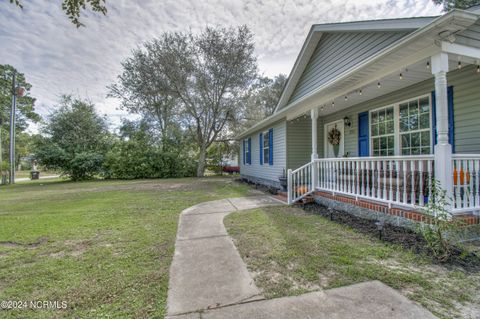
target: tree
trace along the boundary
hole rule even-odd
[[[30,91],[33,86],[26,81],[24,74],[20,73],[13,67],[9,65],[0,65],[0,162],[8,158],[9,135],[10,125],[9,120],[10,116],[12,93],[12,74],[16,71],[16,81],[18,86],[22,86],[26,88],[26,95],[22,97],[17,98],[16,127],[15,127],[18,138],[26,129],[28,126],[28,121],[35,122],[40,121],[40,116],[35,111],[35,98],[30,95]],[[17,145],[16,147],[17,151],[20,145]]]
[[[473,6],[478,5],[480,4],[480,0],[433,0],[434,4],[437,5],[442,5],[443,7],[443,11],[447,12],[453,9],[466,9]]]
[[[287,77],[283,74],[279,74],[272,79],[267,77],[259,77],[255,82],[245,99],[244,106],[244,118],[242,124],[238,129],[242,130],[249,127],[273,114],[280,98],[287,80]]]
[[[147,66],[155,66],[143,74],[140,87],[150,88],[154,86],[160,97],[173,99],[169,107],[174,108],[180,122],[180,126],[192,135],[198,147],[198,154],[197,176],[204,176],[207,149],[213,142],[230,134],[229,125],[239,119],[241,107],[240,103],[257,74],[257,67],[252,34],[247,27],[243,26],[237,29],[231,28],[214,28],[208,27],[199,34],[187,33],[165,33],[159,38],[144,44],[143,49],[145,54],[134,54],[132,59],[139,60],[139,64]],[[118,93],[142,96],[142,92],[131,83],[128,90],[114,93]],[[126,63],[123,68],[128,67],[131,63]],[[145,62],[143,58],[153,61]]]
[[[105,0],[63,0],[61,5],[62,9],[66,14],[70,20],[77,28],[85,25],[80,22],[80,15],[82,10],[86,10],[88,6],[93,12],[99,12],[106,16],[107,10],[105,3]],[[10,3],[14,3],[19,7],[23,9],[23,0],[10,0]]]
[[[36,153],[36,158],[44,165],[49,168],[60,170],[63,174],[68,175],[74,180],[80,180],[94,177],[97,174],[101,173],[104,157],[109,145],[109,135],[106,126],[105,119],[96,114],[94,107],[90,102],[74,98],[71,96],[63,96],[60,102],[59,108],[49,117],[46,125],[42,131],[45,137],[38,143]]]
[[[123,73],[118,76],[118,83],[109,86],[109,97],[121,98],[121,107],[129,112],[141,115],[144,119],[144,122],[155,122],[157,128],[160,133],[160,140],[161,146],[164,150],[182,135],[177,133],[180,129],[178,122],[178,110],[176,107],[179,101],[165,90],[168,81],[166,77],[161,71],[161,65],[154,50],[147,47],[146,51],[138,49],[133,51],[133,57],[129,58],[122,63]]]

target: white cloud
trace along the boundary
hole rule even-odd
[[[106,17],[86,11],[82,18],[87,27],[78,29],[71,24],[60,9],[61,0],[31,0],[24,3],[25,7],[22,11],[6,1],[0,2],[0,63],[12,65],[26,74],[27,80],[33,85],[32,94],[38,98],[37,108],[42,115],[48,115],[61,94],[71,93],[90,98],[97,106],[100,113],[106,113],[114,126],[126,112],[117,109],[118,101],[106,98],[107,91],[106,86],[114,82],[121,69],[121,61],[128,57],[132,49],[144,42],[166,31],[199,30],[207,25],[220,25],[225,26],[247,24],[255,34],[256,46],[261,71],[270,76],[280,73],[289,73],[311,24],[333,22],[401,17],[435,15],[440,14],[440,8],[434,6],[430,0],[385,1],[381,0],[301,0],[297,1],[279,0],[246,0],[242,1],[222,0],[159,0],[107,0],[108,12]]]

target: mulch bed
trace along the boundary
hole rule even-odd
[[[302,205],[305,211],[323,216],[337,223],[346,225],[360,232],[387,242],[400,245],[406,249],[411,250],[417,254],[426,255],[431,257],[432,261],[447,267],[461,268],[465,271],[471,273],[480,271],[480,256],[474,253],[468,253],[457,247],[452,257],[448,260],[444,262],[439,262],[432,254],[425,241],[421,235],[409,229],[385,223],[382,232],[378,230],[377,221],[358,217],[347,212],[334,210],[315,203],[308,203]]]

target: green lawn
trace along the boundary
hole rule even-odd
[[[202,179],[179,179],[136,181],[100,181],[76,183],[57,181],[34,181],[0,188],[0,300],[38,300],[67,301],[67,310],[18,310],[0,311],[0,318],[164,318],[166,302],[169,268],[172,258],[179,214],[183,209],[200,202],[229,197],[245,196],[251,192],[247,186],[239,184],[228,178],[206,178]]]
[[[271,207],[232,214],[226,217],[225,223],[250,271],[254,276],[255,282],[268,298],[302,294],[308,291],[332,288],[369,280],[379,280],[400,291],[409,298],[420,303],[439,317],[446,318],[480,318],[480,273],[467,273],[462,269],[457,268],[453,269],[435,264],[427,257],[419,256],[396,245],[388,244],[317,215],[309,214],[298,208],[286,207]]]

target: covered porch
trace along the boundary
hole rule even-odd
[[[468,119],[456,128],[463,114],[478,112],[480,105],[480,96],[477,92],[480,82],[480,48],[462,40],[462,32],[458,31],[460,24],[465,29],[475,21],[466,18],[455,20],[455,25],[440,23],[421,39],[408,41],[353,69],[347,74],[326,84],[313,95],[298,102],[295,109],[286,119],[293,124],[287,127],[287,133],[292,135],[303,127],[293,123],[302,117],[304,124],[308,116],[309,150],[308,158],[299,166],[299,160],[288,160],[288,202],[293,203],[314,192],[345,195],[355,200],[365,200],[402,208],[419,209],[431,200],[433,183],[445,190],[450,212],[457,214],[480,210],[480,149],[479,144],[463,125]],[[297,147],[295,142],[287,143],[287,157],[300,158],[292,153]],[[476,130],[480,123],[475,121],[470,124]],[[462,113],[455,123],[454,115]]]

